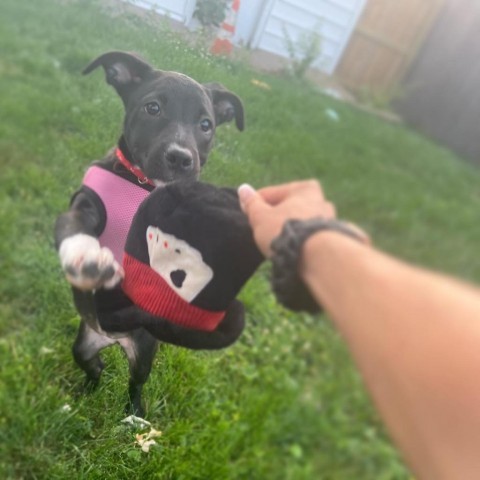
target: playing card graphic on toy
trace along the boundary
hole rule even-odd
[[[205,287],[209,283],[213,276],[213,271],[203,260],[201,253],[183,240],[177,238],[173,235],[165,233],[157,227],[149,226],[146,230],[149,258],[151,268],[159,274],[169,285],[173,290],[187,302],[191,302]]]

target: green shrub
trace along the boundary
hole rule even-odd
[[[226,8],[228,4],[228,0],[198,0],[196,4],[196,8],[194,12],[194,17],[198,19],[202,26],[205,27],[219,26],[224,21]]]

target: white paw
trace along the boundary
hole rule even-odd
[[[70,284],[82,290],[92,290],[100,288],[112,288],[122,280],[124,275],[123,269],[119,263],[115,260],[111,251],[105,247],[101,247],[97,239],[89,235],[83,234],[77,234],[66,239],[61,243],[59,251],[61,265]]]

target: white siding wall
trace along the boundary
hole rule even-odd
[[[267,0],[262,16],[257,25],[256,32],[253,38],[252,47],[271,52],[281,56],[288,57],[288,52],[286,48],[283,28],[286,28],[291,39],[295,42],[306,32],[315,31],[320,34],[322,41],[322,53],[313,66],[328,73],[332,73],[339,61],[365,3],[365,0]]]
[[[237,45],[241,45],[250,46],[252,39],[255,34],[255,30],[262,18],[263,10],[269,0],[241,0],[240,7],[236,21],[234,41]]]
[[[304,34],[313,31],[319,32],[322,40],[322,52],[318,59],[314,62],[313,67],[328,73],[332,73],[340,59],[354,28],[360,14],[367,0],[241,0],[240,9],[236,23],[236,33],[234,39],[236,44],[249,46],[277,54],[283,57],[288,57],[288,52],[286,47],[283,28],[286,28],[291,39],[295,42]],[[159,13],[168,15],[172,18],[185,24],[190,22],[195,8],[196,0],[126,0],[133,4],[148,9],[153,9]]]

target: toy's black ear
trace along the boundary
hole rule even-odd
[[[100,66],[104,68],[106,76],[106,81],[115,88],[125,104],[130,92],[155,71],[148,63],[135,54],[119,51],[110,51],[98,57],[89,64],[82,72],[85,76]]]
[[[228,90],[222,85],[218,83],[208,83],[203,84],[209,93],[213,103],[215,115],[215,120],[217,125],[234,120],[238,130],[243,131],[245,126],[244,110],[242,102],[238,96]]]

